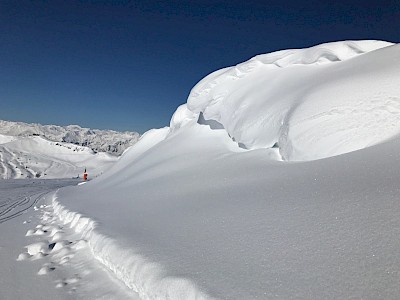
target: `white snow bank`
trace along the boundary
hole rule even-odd
[[[210,298],[196,288],[196,286],[189,280],[183,278],[168,276],[160,265],[150,261],[133,250],[135,249],[123,247],[121,243],[110,237],[104,235],[96,231],[96,222],[78,213],[70,211],[58,202],[55,194],[52,202],[54,212],[62,222],[77,232],[81,234],[83,239],[87,241],[92,252],[95,258],[111,271],[120,280],[129,288],[136,292],[142,300],[151,299],[194,299],[201,300]],[[28,246],[28,254],[32,249],[35,250],[39,247],[43,247],[42,243],[37,243]]]
[[[186,104],[182,104],[184,105],[179,106],[173,115],[170,122],[170,128],[171,132],[173,132],[184,126],[193,122],[196,122],[199,116],[199,114],[198,113],[194,113],[188,109]]]
[[[399,291],[397,267],[400,263],[400,257],[396,254],[400,245],[396,238],[400,233],[398,196],[399,188],[397,177],[400,162],[398,141],[327,159],[302,163],[283,163],[271,161],[267,156],[267,149],[232,152],[229,147],[234,144],[223,130],[212,130],[204,124],[183,128],[148,150],[148,154],[133,162],[122,174],[116,173],[106,182],[101,177],[83,186],[60,190],[58,201],[70,209],[98,221],[95,231],[105,237],[112,237],[112,242],[106,238],[96,238],[97,250],[112,261],[107,265],[112,269],[122,265],[131,270],[145,262],[157,266],[152,270],[116,276],[129,281],[131,286],[146,285],[143,281],[150,280],[155,291],[162,280],[157,274],[160,269],[166,277],[185,278],[212,297],[224,299],[343,299],[355,295],[367,298],[395,298]],[[185,294],[170,299],[194,299]]]
[[[126,150],[117,163],[112,166],[107,172],[97,179],[100,182],[105,185],[112,186],[119,183],[130,177],[129,169],[133,166],[132,165],[149,155],[151,155],[151,149],[166,138],[170,131],[168,127],[159,129],[153,129],[148,131],[142,135],[137,143]]]
[[[104,175],[82,186],[60,190],[58,202],[98,222],[94,231],[100,236],[91,238],[104,262],[122,280],[148,297],[153,292],[176,290],[174,283],[164,283],[164,278],[182,278],[190,282],[190,288],[183,288],[183,294],[174,294],[173,299],[194,299],[200,290],[202,296],[226,299],[344,299],[353,297],[371,299],[396,299],[400,293],[399,254],[400,215],[398,173],[400,166],[400,141],[394,137],[399,133],[399,46],[387,43],[366,41],[322,46],[329,50],[302,51],[303,55],[317,53],[311,58],[300,59],[296,52],[280,54],[271,65],[255,59],[236,67],[217,71],[206,78],[193,89],[187,105],[179,107],[171,121],[171,127],[151,131],[135,145]],[[370,148],[320,160],[294,163],[278,162],[280,152],[286,160],[307,160],[331,156],[377,144]],[[169,299],[168,295],[156,294],[161,299]],[[129,270],[124,269],[123,261],[128,261]]]
[[[322,158],[349,152],[382,142],[400,133],[400,46],[380,41],[350,41],[324,44],[307,49],[287,50],[258,56],[236,66],[217,71],[204,78],[192,89],[188,101],[188,108],[194,113],[202,112],[205,118],[215,120],[223,124],[229,135],[248,149],[268,148],[278,143],[281,154],[285,160],[309,160]],[[173,120],[173,126],[178,127],[177,122]],[[181,107],[176,113],[181,114]]]

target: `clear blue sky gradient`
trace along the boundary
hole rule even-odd
[[[250,1],[151,1],[32,1],[2,0],[0,6],[0,119],[61,125],[76,124],[86,127],[144,132],[149,129],[166,126],[177,106],[185,102],[191,89],[201,78],[215,70],[242,62],[258,54],[291,48],[304,48],[325,42],[352,39],[376,39],[400,42],[400,0],[394,1]]]

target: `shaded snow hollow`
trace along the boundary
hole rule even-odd
[[[117,163],[101,176],[84,185],[60,190],[53,202],[54,213],[77,229],[80,223],[90,224],[83,232],[95,256],[123,282],[143,299],[339,299],[352,298],[375,299],[396,299],[400,293],[400,271],[399,241],[400,215],[398,171],[400,167],[399,135],[400,129],[400,46],[378,41],[355,41],[324,44],[309,49],[281,51],[256,57],[244,63],[212,73],[197,84],[191,92],[187,104],[180,106],[172,117],[170,127],[150,131],[143,135],[137,144],[128,149]],[[282,161],[304,161],[296,163]]]

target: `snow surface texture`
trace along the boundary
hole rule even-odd
[[[89,178],[93,178],[101,174],[118,160],[118,158],[105,152],[94,153],[90,148],[67,143],[49,141],[38,136],[16,137],[0,135],[0,179],[23,178],[68,178],[82,176],[85,167],[89,173]]]
[[[43,137],[46,139],[57,142],[63,142],[70,143],[91,148],[94,152],[105,152],[116,155],[122,154],[124,150],[135,143],[139,139],[139,134],[135,132],[118,132],[110,130],[103,130],[83,128],[77,125],[61,126],[51,125],[31,124],[19,122],[4,121],[0,120],[0,134],[11,136],[25,137],[34,135]]]
[[[55,190],[63,186],[74,185],[81,181],[75,179],[35,180],[19,179],[17,180],[0,180],[0,259],[1,263],[0,274],[0,299],[4,300],[83,299],[109,300],[114,299],[139,299],[134,293],[121,283],[115,280],[111,280],[110,274],[95,260],[81,231],[76,232],[54,215],[51,204]]]
[[[60,190],[52,206],[53,213],[79,230],[89,223],[90,233],[85,236],[96,258],[116,276],[143,299],[360,299],[397,299],[400,292],[399,230],[400,226],[399,182],[400,150],[398,110],[400,99],[400,47],[386,42],[360,41],[325,44],[308,49],[283,51],[259,56],[235,67],[220,70],[203,79],[192,91],[186,105],[180,106],[172,117],[170,127],[146,132],[109,171],[87,184]]]
[[[54,299],[75,299],[72,297],[66,297],[66,293],[61,289],[52,288],[53,284],[49,278],[44,276],[35,276],[42,265],[39,260],[32,260],[28,263],[22,263],[16,260],[23,248],[28,243],[27,239],[34,239],[38,236],[25,237],[25,234],[30,226],[36,226],[37,218],[43,206],[42,202],[47,192],[69,184],[77,184],[77,180],[20,180],[0,180],[0,259],[1,263],[0,274],[0,297],[2,300],[27,299],[33,300]],[[58,273],[56,270],[53,274]]]

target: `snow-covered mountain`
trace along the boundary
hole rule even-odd
[[[39,136],[8,136],[0,134],[0,179],[29,178],[68,178],[81,176],[86,168],[90,175],[91,179],[101,174],[118,160],[117,156],[102,152],[95,153],[91,148],[63,142],[55,142],[47,140]]]
[[[217,71],[204,78],[193,88],[186,104],[180,106],[172,117],[169,127],[147,131],[105,174],[86,184],[61,190],[51,198],[54,214],[59,218],[51,223],[44,218],[45,226],[71,226],[87,242],[93,256],[130,289],[145,299],[397,299],[400,292],[400,261],[399,250],[400,206],[399,197],[400,139],[400,45],[378,41],[347,41],[319,45],[311,48],[281,51],[257,56],[244,63]],[[43,247],[47,248],[48,240],[44,236]]]
[[[81,176],[85,168],[87,168],[91,178],[96,177],[118,160],[118,156],[129,147],[137,142],[139,134],[135,132],[119,132],[108,130],[97,130],[85,128],[75,125],[64,126],[32,124],[18,122],[4,121],[0,120],[0,178],[65,178]]]
[[[105,152],[116,155],[122,154],[125,149],[136,143],[139,138],[139,134],[136,132],[118,132],[110,130],[103,130],[84,128],[77,125],[61,126],[51,125],[31,124],[20,122],[13,122],[0,120],[0,134],[12,136],[24,137],[29,136],[40,136],[51,141],[58,142],[63,142],[70,143],[91,148],[94,152]]]

